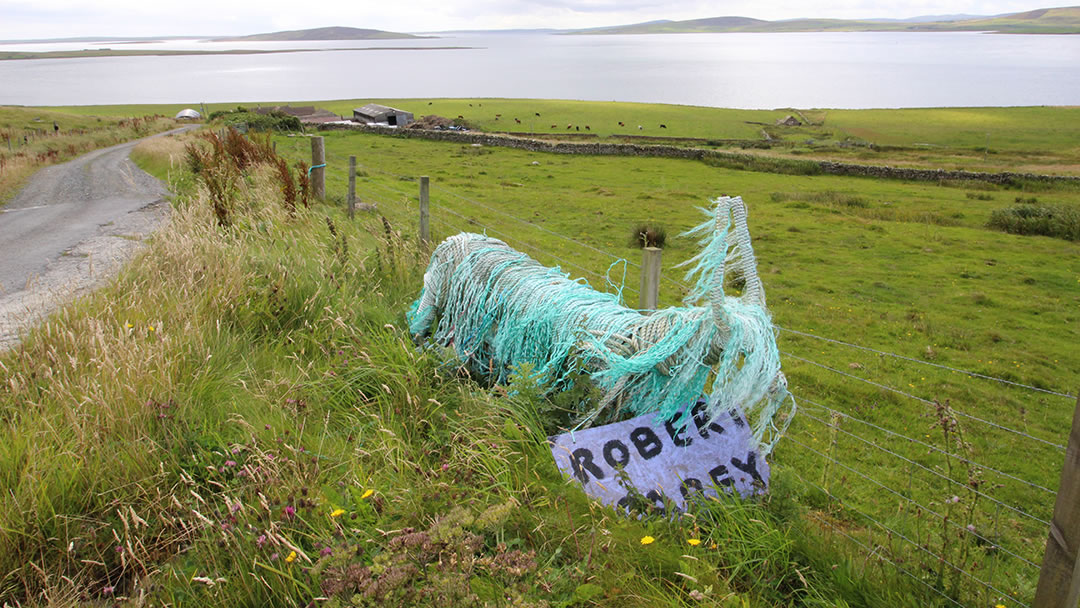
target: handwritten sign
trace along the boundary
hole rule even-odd
[[[648,414],[625,421],[551,437],[552,453],[558,467],[565,475],[578,479],[586,493],[605,504],[630,509],[633,495],[625,486],[629,482],[646,501],[663,511],[667,499],[682,511],[695,495],[716,496],[718,488],[745,496],[765,491],[768,483],[769,467],[756,448],[748,425],[736,409],[709,422],[701,400],[691,409],[691,415],[682,427],[675,426],[678,417],[658,423],[654,414]]]

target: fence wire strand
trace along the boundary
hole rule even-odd
[[[784,355],[838,374],[900,395],[936,407],[937,403],[892,387],[853,375],[831,367],[787,352],[781,351]],[[976,416],[952,408],[952,411],[958,415],[987,425],[1055,448],[1061,451],[1065,451],[1065,446],[1033,436],[1025,432],[1010,428]]]
[[[989,380],[1034,391],[1075,400],[1076,396],[1008,380],[971,371],[935,363],[851,343],[791,329],[776,325],[779,330],[785,332],[866,351],[880,355],[903,360],[932,367],[964,374],[968,376]]]

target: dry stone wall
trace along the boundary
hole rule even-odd
[[[393,128],[380,126],[331,124],[320,126],[320,130],[356,130],[398,137],[512,148],[535,152],[607,156],[631,156],[704,160],[719,166],[728,165],[745,168],[764,167],[778,173],[822,174],[916,181],[980,181],[1004,185],[1010,185],[1023,182],[1070,183],[1080,184],[1080,177],[1003,172],[999,173],[905,168],[795,159],[776,159],[741,153],[680,146],[595,142],[574,143],[546,141],[532,138],[472,132]]]

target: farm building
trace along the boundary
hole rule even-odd
[[[414,120],[414,115],[410,112],[381,105],[372,103],[353,110],[353,120],[358,122],[373,123],[384,123],[394,126],[406,126]]]
[[[176,114],[175,119],[179,119],[200,120],[202,117],[200,113],[193,109],[188,108],[182,110]]]

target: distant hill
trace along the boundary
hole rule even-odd
[[[381,30],[346,27],[324,27],[311,29],[283,31],[235,37],[217,38],[212,41],[219,42],[246,41],[304,41],[327,40],[365,40],[388,39],[416,39],[425,37],[405,33],[391,32]]]
[[[767,32],[873,31],[929,32],[938,31],[989,31],[1020,34],[1080,34],[1080,6],[1044,9],[991,17],[973,17],[963,15],[961,19],[953,19],[949,16],[941,16],[937,21],[925,21],[921,18],[898,20],[797,19],[776,21],[768,21],[744,17],[730,16],[680,21],[663,21],[578,31],[574,34],[634,34],[689,33]]]

